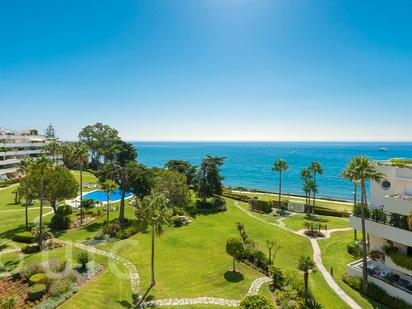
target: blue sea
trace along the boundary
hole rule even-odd
[[[278,181],[277,174],[271,171],[272,166],[275,160],[281,158],[286,160],[289,164],[289,170],[283,175],[283,189],[284,193],[303,194],[302,189],[303,185],[300,175],[301,169],[307,167],[311,161],[319,161],[324,169],[324,174],[318,177],[319,196],[347,199],[352,199],[353,193],[353,185],[349,182],[340,178],[339,176],[353,156],[363,155],[375,160],[382,160],[392,158],[412,158],[412,143],[400,143],[370,142],[366,143],[354,142],[134,142],[139,154],[138,161],[151,167],[162,167],[168,160],[175,159],[186,160],[197,166],[205,155],[226,157],[222,170],[225,186],[238,186],[268,191],[277,191]],[[388,152],[378,151],[382,148],[386,148]]]

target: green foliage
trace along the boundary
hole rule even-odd
[[[227,254],[236,259],[240,257],[243,252],[244,248],[244,246],[242,240],[238,238],[234,238],[232,237],[228,239],[226,243],[226,250]]]
[[[246,296],[242,301],[240,305],[240,308],[245,309],[273,309],[275,308],[271,301],[267,298],[261,295],[254,295],[252,296]]]
[[[382,208],[372,208],[370,216],[371,219],[377,222],[379,222],[385,224],[386,224],[387,220],[387,216],[383,210],[383,206]]]
[[[47,226],[43,226],[42,232],[43,240],[44,241],[53,238],[53,235],[49,228]],[[37,240],[38,242],[40,235],[40,229],[38,225],[37,225],[32,228],[31,232],[36,242]]]
[[[1,309],[12,309],[16,307],[17,303],[17,297],[13,295],[10,295],[6,297],[1,301],[0,306]]]
[[[85,198],[87,199],[83,199],[82,202],[81,206],[85,209],[90,209],[94,207],[95,205],[95,204],[94,200],[90,198]]]
[[[55,215],[52,217],[51,222],[50,224],[51,228],[58,230],[64,230],[69,229],[71,224],[71,220],[69,216],[72,212],[72,207],[65,205],[57,208]]]
[[[72,288],[72,284],[70,280],[66,279],[57,279],[52,282],[49,288],[49,291],[50,295],[54,297],[59,296],[67,292]]]
[[[389,247],[384,249],[387,256],[389,256],[394,263],[399,266],[403,268],[405,268],[409,270],[412,270],[412,258],[409,256],[404,255],[400,253],[398,248],[394,247]]]
[[[255,206],[257,208],[253,209],[251,209],[260,212],[265,213],[267,214],[272,212],[272,206],[273,206],[272,202],[268,201],[257,200]]]
[[[360,204],[355,204],[353,208],[353,215],[359,217],[361,217],[361,213],[362,205]],[[364,206],[365,218],[370,218],[371,214],[370,212],[370,208],[366,206]]]
[[[169,160],[165,165],[165,167],[169,170],[178,172],[186,176],[187,183],[188,185],[192,185],[194,184],[194,180],[196,173],[196,167],[192,165],[187,161],[177,160]]]
[[[214,157],[208,156],[203,159],[196,178],[196,184],[195,188],[198,196],[204,200],[215,195],[221,195],[223,191],[223,187],[222,182],[223,178],[220,174],[220,169],[224,162],[225,158],[221,157]]]
[[[29,280],[30,277],[35,274],[43,272],[43,269],[40,263],[32,263],[23,268],[20,272],[20,275],[27,280]]]
[[[16,242],[24,243],[28,243],[29,244],[35,242],[35,238],[32,232],[28,231],[23,231],[25,232],[16,233],[13,237],[12,235],[12,240]]]
[[[174,206],[185,208],[189,203],[190,199],[190,195],[189,188],[187,184],[187,180],[185,175],[175,171],[171,170],[161,170],[156,173],[156,177],[154,179],[154,190],[161,193],[167,198],[168,202],[168,207],[176,207]]]
[[[392,165],[400,167],[405,167],[409,165],[412,165],[412,160],[410,159],[403,159],[391,158],[393,159],[389,159],[389,163]]]
[[[283,309],[300,309],[304,308],[304,302],[302,298],[299,294],[298,291],[291,286],[288,285],[283,288],[283,290],[276,290],[275,295],[277,301],[278,307],[278,308]]]
[[[23,253],[27,254],[31,254],[39,252],[39,246],[37,245],[28,245],[26,246],[21,249]]]
[[[28,288],[28,299],[32,301],[37,300],[42,298],[42,297],[46,292],[46,285],[44,284],[36,284]]]
[[[367,295],[373,299],[392,308],[403,309],[412,309],[412,306],[408,304],[404,301],[398,298],[391,296],[384,290],[373,283],[369,282],[368,285]],[[345,273],[342,276],[342,280],[352,288],[358,291],[362,291],[362,279],[360,278],[352,277]]]
[[[45,274],[43,273],[39,273],[32,275],[29,279],[29,281],[30,285],[41,284],[46,284],[48,280]]]
[[[285,277],[283,272],[281,268],[276,266],[274,266],[270,269],[270,273],[272,278],[272,288],[276,290],[282,290],[285,285]]]
[[[86,269],[87,265],[87,264],[91,259],[90,255],[88,251],[82,251],[77,254],[76,259],[79,264],[81,264],[81,268],[84,270]]]
[[[354,242],[352,244],[348,244],[347,247],[347,252],[356,258],[356,257],[360,257],[362,253],[362,249],[360,245]]]

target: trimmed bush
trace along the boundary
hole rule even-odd
[[[47,280],[47,278],[44,273],[38,273],[31,276],[30,276],[29,280],[29,284],[31,285],[42,284],[46,284]]]
[[[29,280],[30,277],[35,274],[43,272],[43,269],[40,263],[32,263],[34,264],[30,264],[22,269],[20,272],[20,275],[27,280]]]
[[[31,301],[38,300],[42,298],[42,297],[46,292],[46,285],[44,284],[36,284],[28,288],[28,299]]]
[[[16,233],[12,238],[13,241],[22,243],[26,243],[30,244],[35,242],[35,238],[31,232],[29,231],[23,231],[25,232]]]
[[[69,215],[72,214],[72,207],[65,205],[66,206],[61,206],[57,208],[55,215],[52,217],[51,222],[50,224],[51,228],[58,230],[65,230],[70,228],[71,222]]]
[[[352,256],[357,257],[361,256],[362,252],[362,250],[360,246],[358,244],[354,243],[352,244],[348,244],[347,247],[347,252],[352,255]]]
[[[82,269],[85,270],[87,266],[87,264],[90,260],[90,255],[88,251],[81,251],[76,257],[77,262],[80,264]]]
[[[245,309],[273,309],[275,308],[272,302],[267,298],[261,295],[254,295],[252,296],[248,296],[244,298],[240,305],[240,308]]]

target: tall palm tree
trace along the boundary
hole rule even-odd
[[[52,164],[49,159],[43,156],[35,161],[34,160],[32,173],[36,175],[39,180],[38,194],[39,196],[40,204],[39,227],[39,250],[42,251],[43,247],[43,205],[45,192],[44,191],[44,184],[45,176],[47,172],[52,166]]]
[[[150,286],[139,302],[138,307],[145,299],[149,292],[156,284],[155,279],[155,235],[159,236],[164,232],[162,227],[164,224],[168,224],[168,220],[169,214],[167,207],[168,200],[162,193],[154,192],[152,191],[149,195],[144,198],[142,202],[142,207],[143,219],[151,229],[151,282]]]
[[[117,187],[116,183],[111,180],[106,180],[102,182],[100,182],[100,186],[102,190],[106,193],[106,197],[107,201],[106,202],[106,226],[106,231],[108,231],[109,222],[110,202],[110,194],[114,192],[115,191]]]
[[[305,302],[307,301],[308,291],[308,279],[309,271],[312,270],[316,269],[316,266],[313,260],[308,256],[301,256],[298,261],[298,263],[297,268],[304,273],[304,294]]]
[[[19,165],[18,171],[24,175],[24,179],[22,179],[21,183],[20,181],[19,190],[24,195],[25,199],[25,229],[27,230],[29,229],[28,224],[28,210],[29,202],[33,194],[30,189],[29,182],[29,178],[31,173],[34,166],[34,160],[30,157],[29,157],[22,159]]]
[[[363,284],[362,289],[363,293],[367,293],[368,285],[367,256],[366,236],[365,225],[365,210],[367,206],[366,189],[366,182],[371,180],[378,181],[382,181],[384,178],[384,174],[376,170],[374,163],[370,161],[367,157],[363,156],[355,156],[349,164],[353,179],[359,181],[361,188],[361,212],[362,234],[362,249],[363,271]]]
[[[76,149],[76,156],[79,163],[80,177],[80,224],[82,224],[84,215],[83,210],[83,167],[86,162],[87,162],[88,158],[89,149],[87,145],[83,144],[79,144],[77,148]]]
[[[354,185],[354,207],[357,203],[357,189],[359,181],[360,180],[356,178],[356,174],[354,162],[352,160],[347,166],[343,172],[340,174],[341,178],[351,181]]]
[[[282,159],[277,159],[272,168],[272,171],[278,172],[279,174],[279,207],[281,206],[282,180],[282,172],[286,172],[287,171],[289,167],[287,162],[286,161]]]
[[[305,168],[304,167],[301,171],[301,178],[304,182],[303,190],[305,193],[305,203],[310,206],[310,194],[311,190],[309,184],[308,186],[308,182],[312,179],[312,175],[310,170]]]
[[[317,187],[316,178],[317,175],[322,175],[323,173],[323,168],[320,163],[321,162],[315,161],[314,161],[310,164],[309,169],[313,174],[313,181],[315,185],[315,187]],[[316,200],[316,196],[317,190],[314,190],[313,193],[313,202],[312,213],[314,213],[315,206]]]

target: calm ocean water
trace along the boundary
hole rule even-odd
[[[353,186],[347,181],[340,179],[339,175],[353,156],[361,154],[375,160],[381,160],[391,158],[412,158],[412,143],[361,143],[315,142],[133,142],[139,153],[138,161],[152,167],[162,167],[168,160],[175,159],[185,160],[197,165],[205,155],[226,157],[225,163],[222,169],[222,174],[225,178],[223,183],[228,186],[239,186],[277,192],[277,174],[271,171],[274,161],[279,158],[285,159],[289,164],[289,169],[283,176],[283,191],[298,194],[303,194],[302,188],[303,184],[300,178],[300,170],[308,166],[310,162],[315,160],[320,162],[324,168],[324,174],[318,178],[319,190],[319,196],[352,199]],[[387,152],[378,151],[383,147],[388,148]]]

